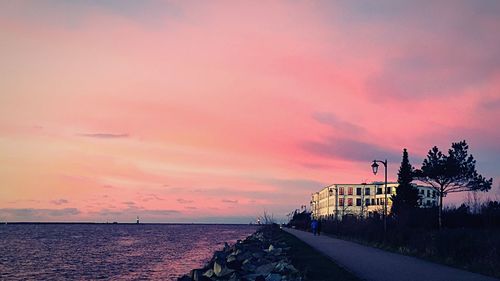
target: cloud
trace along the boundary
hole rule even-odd
[[[189,204],[195,202],[192,200],[187,200],[182,198],[178,198],[177,201],[178,203],[183,204]]]
[[[288,190],[295,189],[293,190],[297,190],[318,189],[316,188],[326,185],[323,183],[318,181],[306,179],[285,179],[271,178],[267,179],[264,179],[258,182],[278,187],[281,189]]]
[[[69,201],[65,199],[60,199],[56,200],[52,200],[51,203],[55,205],[60,205],[69,203]]]
[[[348,122],[343,120],[334,114],[329,112],[317,112],[313,113],[313,119],[322,124],[328,125],[336,130],[344,131],[349,133],[350,134],[355,134],[360,133],[365,131],[365,129],[353,123]]]
[[[119,138],[127,138],[130,136],[127,134],[120,134],[102,133],[87,133],[83,134],[79,134],[79,136],[85,137],[96,138],[108,139]]]
[[[351,161],[371,161],[375,159],[388,159],[396,161],[399,161],[400,157],[400,152],[373,144],[355,140],[331,137],[327,137],[323,142],[307,141],[302,143],[302,147],[307,151],[322,157],[330,158],[334,158]]]
[[[117,209],[109,209],[105,208],[100,210],[100,211],[93,213],[102,219],[110,219],[116,221],[122,221],[131,220],[138,216],[144,219],[152,219],[152,218],[165,220],[171,218],[172,215],[180,214],[181,212],[177,210],[165,209],[147,209],[132,207],[123,210]]]
[[[223,199],[222,198],[221,202],[226,203],[234,204],[238,203],[238,200]]]
[[[151,193],[152,194],[146,194],[142,199],[142,201],[147,202],[153,200],[163,201],[164,199],[155,194]]]
[[[30,4],[16,3],[0,2],[0,16],[16,19],[39,24],[44,24],[55,25],[72,29],[80,26],[87,21],[97,12],[123,18],[130,19],[137,23],[145,24],[151,27],[157,26],[161,19],[172,18],[180,18],[182,11],[179,6],[163,1],[150,0],[144,1],[125,0],[85,1],[71,1],[45,0],[43,1],[28,1]]]
[[[81,214],[80,210],[76,208],[52,209],[21,208],[4,208],[0,210],[0,216],[6,220],[13,221],[47,221],[58,220],[62,218],[65,221],[67,217],[71,217]]]

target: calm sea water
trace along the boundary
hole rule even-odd
[[[202,267],[211,257],[214,251],[223,248],[224,242],[233,243],[238,239],[243,239],[255,231],[256,226],[234,225],[188,225],[144,224],[137,225],[95,224],[9,224],[0,226],[0,280],[60,280],[69,279],[74,280],[93,279],[130,280],[173,280],[195,268]]]

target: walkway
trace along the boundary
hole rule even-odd
[[[347,241],[325,236],[315,236],[310,233],[293,229],[283,228],[285,230],[324,254],[328,256],[341,266],[342,266],[363,280],[378,281],[399,281],[404,280],[413,281],[443,281],[447,280],[460,281],[488,281],[499,280],[493,278],[434,263],[411,257],[393,253]]]

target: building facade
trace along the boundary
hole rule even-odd
[[[334,184],[324,187],[319,191],[312,194],[311,207],[313,217],[318,218],[341,218],[347,215],[352,215],[365,217],[377,213],[382,214],[385,201],[384,182],[372,182],[374,183],[348,184]],[[419,203],[420,207],[429,207],[436,206],[438,201],[438,196],[435,190],[430,187],[425,186],[415,185],[419,192],[420,198]],[[387,204],[388,212],[390,212],[392,204],[391,196],[396,194],[396,189],[399,183],[391,182],[387,184]]]

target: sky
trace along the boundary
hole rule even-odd
[[[265,212],[279,219],[302,205],[308,205],[312,193],[331,183],[358,183],[384,180],[382,174],[373,175],[370,165],[373,159],[389,159],[389,181],[396,180],[403,148],[408,148],[411,164],[419,168],[428,150],[435,145],[446,151],[452,143],[466,139],[477,162],[477,171],[494,181],[492,190],[482,196],[494,199],[500,197],[500,41],[500,1],[466,1],[156,1],[108,0],[96,1],[20,0],[0,2],[0,221],[55,221],[134,222],[137,215],[145,222],[205,222],[248,223]],[[446,204],[461,204],[464,193],[445,198]]]

